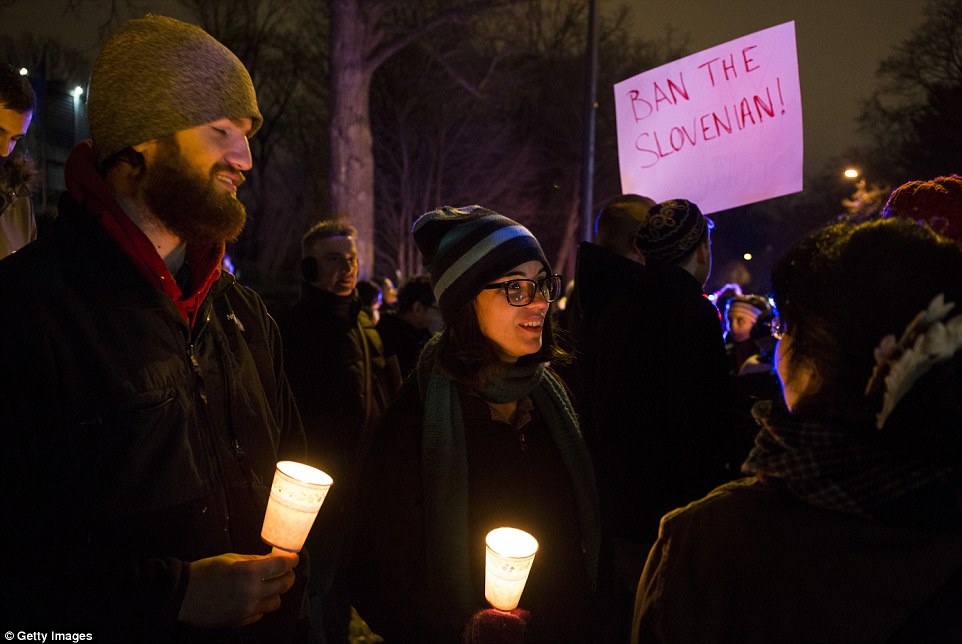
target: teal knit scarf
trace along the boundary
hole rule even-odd
[[[470,552],[468,530],[468,479],[465,431],[457,386],[437,371],[436,352],[439,336],[435,336],[422,351],[418,372],[419,383],[424,397],[424,414],[422,428],[422,462],[425,508],[427,551],[433,555],[427,559],[435,566],[432,577],[439,581],[441,594],[456,598],[466,612],[477,610],[470,577]],[[600,538],[598,500],[593,469],[578,426],[575,413],[561,382],[544,364],[514,365],[505,368],[499,377],[489,382],[478,394],[493,403],[504,403],[530,396],[536,409],[542,415],[570,475],[575,492],[585,550],[588,578],[593,585],[596,581]]]

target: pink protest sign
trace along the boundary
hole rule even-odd
[[[706,214],[802,190],[803,149],[802,118],[794,23],[788,22],[724,43],[632,77],[614,86],[622,192],[645,195],[659,202],[682,197],[696,203]]]

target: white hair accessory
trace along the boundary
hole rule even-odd
[[[919,312],[907,326],[897,343],[893,334],[885,336],[874,351],[876,365],[866,387],[865,394],[869,395],[880,388],[885,387],[882,407],[876,418],[876,427],[881,430],[892,411],[917,380],[935,365],[948,360],[962,345],[962,313],[942,323],[950,311],[955,307],[955,303],[944,302],[944,292],[933,297],[927,309]]]

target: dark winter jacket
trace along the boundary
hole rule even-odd
[[[171,298],[151,286],[97,221],[65,194],[53,231],[0,264],[0,416],[3,426],[0,450],[6,563],[3,602],[6,623],[15,630],[90,632],[96,641],[281,641],[303,626],[305,562],[298,569],[299,582],[283,597],[281,609],[252,626],[215,632],[189,630],[175,622],[188,580],[188,562],[225,553],[264,554],[271,550],[258,538],[276,461],[282,458],[304,458],[304,435],[282,367],[279,333],[258,295],[222,273],[202,303],[192,332]]]
[[[595,378],[597,362],[609,351],[606,339],[597,333],[598,324],[605,318],[608,305],[627,295],[640,295],[651,283],[650,271],[643,265],[621,256],[606,248],[592,243],[584,242],[579,245],[577,253],[575,286],[566,311],[576,359],[569,368],[562,368],[562,375],[574,392],[574,401],[590,448],[594,446],[595,430],[592,418],[596,387],[605,386],[605,381]],[[633,333],[631,325],[624,325],[619,333]]]
[[[396,355],[402,377],[405,377],[414,370],[422,348],[433,335],[428,329],[418,329],[403,319],[396,313],[382,314],[377,326],[377,330],[383,342],[386,355]]]
[[[727,478],[725,468],[730,438],[732,401],[726,356],[716,309],[704,295],[696,278],[677,266],[650,268],[651,284],[637,291],[626,290],[607,305],[596,326],[597,341],[603,343],[587,377],[597,384],[591,404],[596,462],[602,496],[603,516],[609,516],[610,535],[649,545],[655,538],[660,517],[672,509],[702,495]]]
[[[940,642],[959,641],[960,571],[962,567],[962,533],[957,526],[941,528],[889,524],[807,505],[783,490],[751,478],[725,484],[706,497],[666,516],[638,589],[632,641],[637,643],[670,642]]]
[[[529,422],[515,424],[493,419],[488,403],[460,387],[458,391],[464,421],[468,484],[468,525],[462,526],[472,550],[469,554],[472,592],[476,611],[488,607],[484,599],[485,534],[498,526],[518,527],[538,536],[540,545],[519,606],[532,612],[526,642],[591,641],[599,616],[586,569],[585,549],[572,480],[540,411],[531,406]],[[378,425],[359,482],[359,522],[354,541],[352,575],[354,605],[373,630],[390,642],[456,642],[472,614],[454,594],[440,592],[442,584],[429,572],[438,559],[428,545],[422,449],[424,410],[416,375],[412,373]],[[532,405],[527,397],[519,402],[519,409]]]
[[[277,317],[284,343],[285,365],[304,425],[311,460],[334,477],[336,483],[343,483],[366,425],[376,422],[398,388],[400,381],[396,358],[386,359],[381,340],[370,317],[361,308],[357,296],[342,297],[304,283],[300,302]]]
[[[346,636],[351,611],[343,582],[335,580],[347,530],[352,518],[356,459],[368,430],[377,421],[399,386],[400,376],[395,357],[386,358],[380,338],[370,317],[361,308],[356,292],[346,298],[304,283],[300,301],[278,318],[284,345],[285,365],[305,429],[309,462],[331,475],[334,482],[306,543],[314,564],[310,595],[323,595],[323,621],[328,640],[340,641]]]

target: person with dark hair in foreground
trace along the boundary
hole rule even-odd
[[[792,248],[776,265],[772,278],[778,318],[772,326],[779,338],[775,361],[785,404],[757,404],[754,412],[762,427],[743,469],[753,476],[721,486],[702,499],[665,516],[638,588],[632,633],[633,642],[693,641],[818,642],[960,641],[962,630],[962,309],[962,249],[912,220],[895,218],[859,224],[834,224],[819,230]]]

